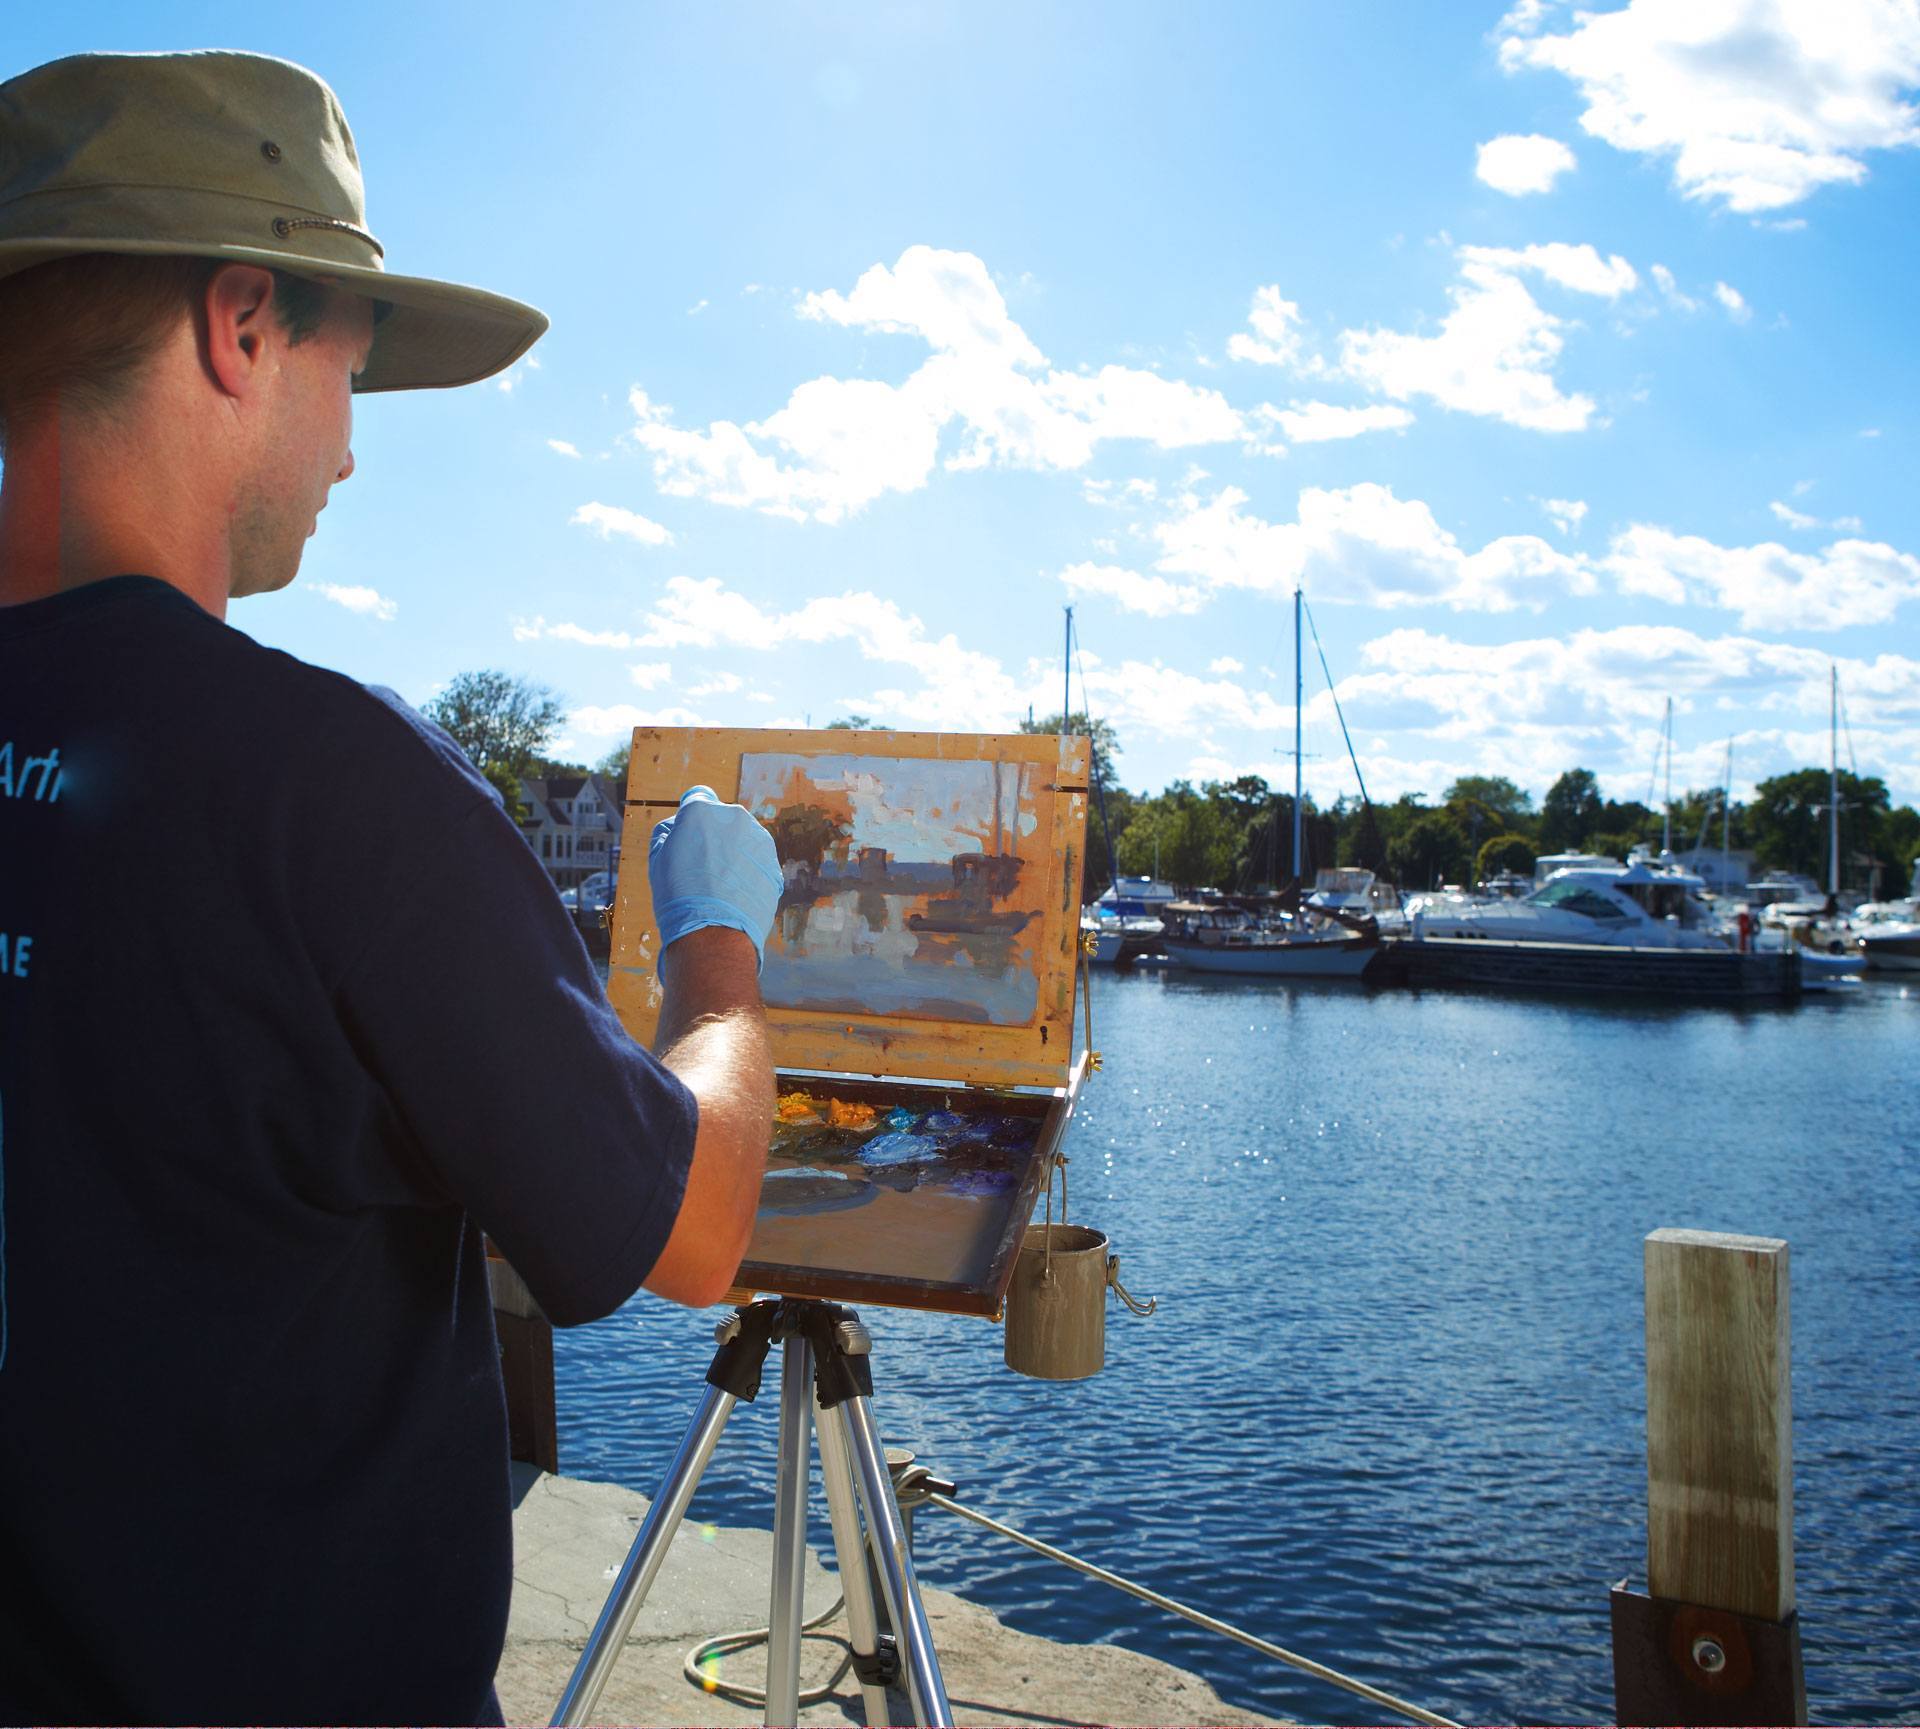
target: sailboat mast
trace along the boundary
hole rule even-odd
[[[1302,879],[1302,775],[1303,725],[1301,708],[1303,683],[1302,676],[1301,610],[1302,590],[1296,586],[1294,598],[1295,680],[1295,767],[1292,830],[1292,872],[1294,883],[1298,886]]]
[[[1072,620],[1073,607],[1069,605],[1064,608],[1065,624],[1063,650],[1063,699],[1061,729],[1063,735],[1069,732],[1071,671]]]
[[[1662,857],[1671,856],[1672,768],[1672,700],[1669,696],[1666,700],[1665,725],[1666,758],[1665,763],[1665,785],[1663,805],[1663,836]]]
[[[1730,845],[1731,778],[1733,754],[1733,741],[1731,736],[1728,741],[1725,780],[1723,790],[1723,823],[1721,889],[1725,890],[1730,880],[1729,861]]]
[[[1829,895],[1837,899],[1840,883],[1840,854],[1839,831],[1840,810],[1837,771],[1838,710],[1837,687],[1837,664],[1830,666],[1831,716],[1831,741],[1829,807],[1830,816]]]

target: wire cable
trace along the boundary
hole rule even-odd
[[[770,1637],[770,1626],[714,1634],[691,1649],[683,1659],[683,1675],[697,1689],[755,1709],[765,1707],[767,1700],[765,1689],[722,1680],[706,1671],[704,1664],[766,1644]],[[824,1682],[799,1694],[798,1703],[802,1706],[819,1703],[833,1696],[833,1689],[854,1664],[855,1654],[849,1641],[837,1635],[819,1635],[842,1650],[842,1660]],[[804,1638],[839,1615],[846,1602],[842,1594],[822,1613],[802,1623],[800,1631]]]
[[[925,1503],[959,1515],[1042,1555],[1200,1627],[1236,1641],[1267,1656],[1434,1729],[1461,1729],[1454,1720],[1432,1713],[1377,1688],[1289,1650],[1079,1558],[938,1493],[928,1493]],[[903,1491],[919,1466],[902,1476]]]

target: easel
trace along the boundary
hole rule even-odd
[[[852,1649],[868,1724],[899,1721],[888,1711],[887,1685],[904,1680],[916,1724],[950,1729],[952,1717],[911,1559],[907,1534],[871,1409],[870,1335],[852,1309],[812,1299],[772,1298],[744,1305],[717,1329],[718,1350],[707,1373],[708,1388],[646,1516],[551,1720],[557,1726],[589,1721],[736,1402],[756,1398],[767,1355],[776,1341],[783,1345],[766,1709],[769,1725],[793,1725],[797,1720],[810,1430],[816,1433]],[[880,1635],[866,1562],[871,1553],[894,1637]]]

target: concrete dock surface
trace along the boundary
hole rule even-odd
[[[952,1594],[923,1587],[923,1597],[955,1718],[958,1724],[1251,1725],[1274,1721],[1226,1705],[1207,1682],[1161,1661],[1117,1646],[1066,1644],[1012,1630],[989,1611]],[[557,1477],[516,1465],[515,1569],[507,1640],[496,1682],[508,1724],[547,1723],[647,1508],[647,1497],[616,1486]],[[690,1520],[677,1535],[602,1698],[597,1722],[627,1724],[730,1725],[762,1722],[754,1710],[695,1688],[683,1677],[682,1660],[692,1646],[720,1632],[766,1625],[772,1557],[772,1532],[698,1525]],[[862,1724],[859,1689],[849,1672],[829,1698],[800,1712],[804,1724]],[[816,1686],[839,1665],[842,1647],[811,1636],[802,1644],[801,1691]],[[804,1597],[807,1618],[826,1608],[839,1595],[835,1577],[809,1552]],[[765,1682],[764,1646],[726,1660],[717,1673],[757,1688]],[[843,1616],[821,1630],[846,1634]]]

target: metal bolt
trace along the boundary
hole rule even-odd
[[[283,153],[281,147],[275,142],[270,140],[261,142],[260,151],[264,158],[270,162],[277,162],[281,160]]]
[[[1691,1649],[1692,1660],[1706,1674],[1716,1674],[1726,1667],[1727,1659],[1725,1651],[1719,1642],[1710,1636],[1702,1635],[1694,1640]]]

